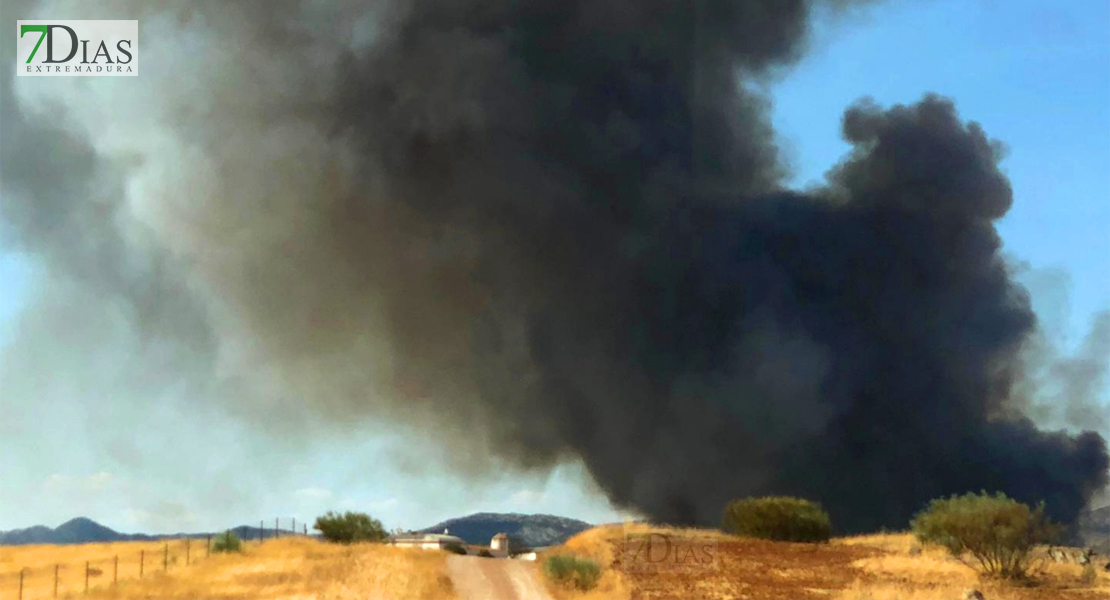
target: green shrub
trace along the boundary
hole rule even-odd
[[[222,534],[217,536],[213,541],[211,551],[216,553],[235,552],[242,552],[241,540],[236,534],[229,530]]]
[[[483,549],[478,552],[478,556],[483,557],[490,558],[493,556],[491,552],[487,549]]]
[[[464,555],[468,554],[466,548],[462,545],[458,543],[450,543],[443,546],[443,549],[449,552],[460,555]]]
[[[779,541],[806,542],[827,542],[831,534],[831,525],[829,516],[819,504],[802,499],[787,497],[765,497],[745,499],[734,501],[724,508],[723,527],[725,531],[739,535]]]
[[[347,544],[358,542],[380,542],[386,540],[388,536],[381,522],[364,513],[347,512],[341,515],[329,511],[324,515],[317,518],[313,527],[321,532],[324,539],[328,541]]]
[[[1032,562],[1032,551],[1036,545],[1052,542],[1062,530],[1045,516],[1043,502],[1035,510],[1000,493],[994,496],[982,492],[934,500],[912,520],[911,527],[919,542],[945,547],[954,557],[961,558],[969,553],[978,563],[983,573],[1012,580],[1024,577]]]
[[[560,585],[584,591],[589,590],[596,586],[601,574],[600,565],[595,561],[570,555],[561,554],[548,557],[543,564],[543,569],[546,577]]]

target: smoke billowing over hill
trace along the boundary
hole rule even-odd
[[[821,500],[846,530],[900,526],[931,497],[970,490],[1001,490],[1024,500],[1045,499],[1056,516],[1070,521],[1107,480],[1108,450],[1100,435],[1042,431],[1020,412],[1021,349],[1037,328],[1029,300],[1001,257],[996,223],[1013,203],[998,144],[940,95],[906,106],[881,107],[862,100],[843,114],[843,134],[853,149],[813,194],[788,191],[759,83],[801,55],[812,16],[847,2],[703,0],[699,2],[519,0],[285,2],[233,3],[45,2],[29,13],[140,19],[144,72],[133,81],[6,81],[5,123],[3,216],[21,247],[135,308],[125,317],[152,340],[171,340],[195,376],[244,380],[226,402],[233,411],[278,427],[303,411],[348,429],[368,419],[394,421],[435,431],[462,467],[480,470],[489,454],[528,470],[579,458],[612,501],[664,521],[715,524],[726,499],[749,494],[790,493]],[[66,117],[46,120],[47,105]]]

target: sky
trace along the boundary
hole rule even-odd
[[[51,331],[54,350],[49,357],[0,355],[0,378],[20,376],[21,385],[0,385],[0,529],[57,524],[76,516],[87,516],[118,530],[153,532],[213,529],[274,519],[306,521],[328,509],[368,511],[389,527],[415,528],[476,511],[553,513],[594,522],[615,521],[630,515],[610,505],[572,462],[549,473],[518,474],[508,469],[463,478],[424,456],[418,448],[437,444],[417,431],[401,430],[383,421],[331,436],[301,435],[318,426],[308,418],[279,445],[271,433],[223,416],[210,406],[188,401],[189,389],[150,389],[135,382],[127,366],[81,350],[80,340],[129,335],[127,319],[112,317]],[[844,107],[867,95],[882,106],[914,102],[930,91],[954,98],[963,118],[978,121],[989,135],[1009,147],[1003,166],[1014,186],[1015,206],[999,225],[1008,257],[1025,267],[1036,310],[1068,347],[1079,343],[1097,311],[1110,308],[1110,32],[1110,5],[1102,0],[1082,0],[1069,3],[928,0],[879,4],[815,27],[810,53],[770,85],[774,123],[796,187],[816,185],[849,148],[838,136]],[[61,285],[42,263],[0,236],[0,344],[8,344],[50,307],[40,306],[39,286]],[[74,304],[99,302],[89,291],[74,286]],[[142,403],[112,401],[121,394],[146,394]],[[136,359],[151,349],[135,343],[128,350]]]

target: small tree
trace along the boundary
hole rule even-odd
[[[341,515],[328,510],[326,514],[317,518],[313,527],[321,532],[325,540],[333,542],[348,544],[358,542],[380,542],[385,540],[388,536],[380,521],[376,520],[364,513],[347,512]]]
[[[241,552],[241,541],[239,537],[229,529],[225,533],[218,536],[213,541],[211,551],[216,553]]]
[[[983,572],[989,575],[1009,579],[1025,577],[1032,561],[1031,552],[1036,545],[1052,542],[1062,530],[1045,516],[1043,502],[1035,510],[1000,493],[993,496],[983,492],[934,500],[912,520],[911,527],[920,543],[943,546],[954,556],[962,560],[965,554],[970,554],[978,563]]]
[[[725,531],[738,535],[781,541],[804,542],[827,542],[831,535],[831,523],[828,515],[819,504],[807,500],[788,497],[765,497],[739,500],[733,502],[726,506],[723,517],[723,527]]]

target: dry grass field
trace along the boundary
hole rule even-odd
[[[598,588],[586,594],[553,588],[551,593],[562,600],[723,600],[730,599],[773,600],[958,600],[968,588],[980,589],[988,600],[1105,600],[1110,598],[1110,573],[1101,572],[1092,584],[1082,582],[1082,566],[1044,563],[1038,571],[1035,581],[1024,586],[980,579],[976,571],[939,551],[931,550],[912,556],[913,538],[907,534],[874,535],[837,539],[828,544],[795,544],[740,538],[708,530],[653,528],[642,525],[599,527],[579,534],[560,547],[548,550],[594,558],[607,567]],[[716,563],[709,569],[685,571],[674,564],[665,565],[664,572],[639,572],[625,568],[630,555],[622,547],[627,534],[640,535],[652,532],[664,533],[680,548],[683,539],[716,542]]]
[[[204,542],[192,545],[195,553],[199,545],[199,559],[187,567],[184,563],[184,545],[171,542],[170,549],[181,547],[177,563],[163,573],[163,543],[128,543],[49,546],[0,547],[0,598],[16,599],[19,567],[29,567],[25,577],[24,600],[51,599],[54,563],[70,565],[62,571],[58,597],[84,597],[84,560],[89,560],[103,572],[90,580],[89,599],[230,600],[322,600],[371,599],[452,600],[456,597],[445,572],[445,553],[411,551],[379,545],[364,544],[345,547],[303,538],[288,538],[246,545],[243,553],[203,555]],[[141,548],[155,556],[142,579],[138,579],[137,558]],[[119,584],[112,586],[112,562],[115,555],[120,555]]]

